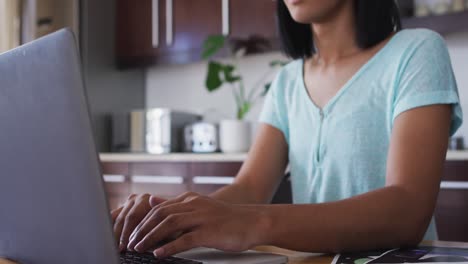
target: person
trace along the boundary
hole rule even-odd
[[[437,238],[432,217],[438,192],[449,138],[461,125],[462,116],[456,84],[446,46],[443,39],[436,33],[423,29],[401,30],[398,7],[394,0],[279,0],[277,10],[279,31],[285,53],[294,60],[281,70],[274,81],[264,104],[258,136],[233,184],[223,188],[207,197],[189,192],[174,199],[166,200],[147,194],[131,196],[125,205],[113,211],[114,231],[121,250],[147,251],[165,239],[172,238],[170,242],[155,249],[154,253],[161,258],[199,246],[209,247],[232,252],[243,251],[259,245],[271,245],[294,250],[313,252],[338,252],[417,245],[423,238],[433,240]],[[282,205],[268,205],[283,177],[289,163],[294,204]]]

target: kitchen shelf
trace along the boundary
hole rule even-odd
[[[182,153],[160,154],[134,153],[101,153],[100,158],[102,162],[243,162],[247,157],[247,153],[226,154],[222,153],[208,153],[204,154],[200,153]]]
[[[468,31],[468,10],[465,11],[442,15],[434,15],[422,17],[408,17],[402,19],[403,28],[425,28],[433,30],[437,32],[442,35],[459,32]]]
[[[194,153],[182,153],[160,154],[134,153],[100,153],[100,158],[102,162],[243,162],[247,157],[247,153],[228,154],[220,153],[212,153],[208,154]],[[449,150],[447,153],[446,160],[451,161],[468,161],[468,150]]]

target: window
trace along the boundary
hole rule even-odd
[[[6,51],[15,47],[20,44],[20,0],[0,0],[0,53]]]

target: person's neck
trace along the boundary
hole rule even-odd
[[[344,58],[352,56],[361,51],[357,44],[356,37],[355,20],[353,12],[348,12],[349,9],[343,8],[341,12],[337,14],[334,18],[329,21],[321,23],[314,23],[311,25],[316,51],[315,59],[320,63],[326,65],[333,64]]]

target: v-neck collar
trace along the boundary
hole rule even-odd
[[[304,76],[305,70],[304,59],[302,59],[301,64],[301,71],[299,72],[300,76],[299,78],[300,82],[300,89],[303,93],[306,99],[311,106],[314,111],[318,114],[322,113],[323,114],[327,114],[333,106],[338,100],[352,85],[381,55],[390,47],[395,38],[399,35],[399,34],[402,31],[398,32],[375,54],[362,66],[359,69],[338,91],[325,105],[321,108],[313,101],[307,89]]]

